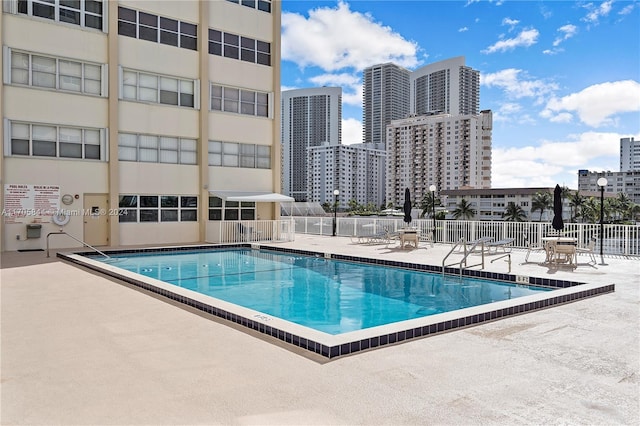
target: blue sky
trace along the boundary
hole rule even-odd
[[[577,2],[571,1],[405,1],[399,0],[347,1],[283,0],[282,8],[282,90],[323,86],[340,86],[343,90],[343,144],[360,143],[362,136],[362,70],[370,65],[392,62],[412,70],[433,62],[457,56],[465,56],[467,65],[481,72],[480,109],[492,109],[494,115],[492,179],[493,188],[553,186],[557,183],[576,189],[578,169],[619,171],[619,141],[622,136],[640,139],[640,1]]]

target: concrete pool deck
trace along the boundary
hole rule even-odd
[[[511,273],[583,282],[615,284],[615,292],[509,318],[328,361],[296,351],[271,338],[194,311],[62,261],[43,252],[2,253],[0,277],[1,317],[1,391],[0,420],[2,424],[435,424],[637,424],[640,412],[640,258],[604,257],[605,265],[586,265],[588,258],[580,255],[577,269],[551,268],[533,263],[524,264],[525,250],[513,250]],[[294,242],[276,244],[282,247],[439,265],[451,246],[422,244],[418,250],[401,250],[394,246],[353,244],[349,238],[297,235]],[[491,264],[489,255],[485,270],[507,273],[505,258]],[[534,252],[529,261],[543,261],[544,254]]]

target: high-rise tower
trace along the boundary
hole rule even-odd
[[[290,90],[282,92],[282,129],[281,133],[282,149],[282,189],[283,193],[292,197],[297,201],[307,201],[307,181],[308,155],[307,148],[326,145],[337,145],[341,144],[342,98],[342,89],[338,87],[322,87],[316,88]]]
[[[440,113],[455,115],[479,115],[479,72],[465,65],[465,57],[459,56],[427,65],[412,72],[410,81],[411,99],[410,109],[412,114],[418,115]]]
[[[363,72],[363,119],[364,135],[363,142],[368,143],[384,143],[387,125],[393,120],[404,118],[408,115],[410,107],[409,103],[410,95],[410,71],[392,63],[385,63],[366,68]]]

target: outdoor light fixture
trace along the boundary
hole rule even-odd
[[[600,188],[600,251],[601,261],[604,266],[603,249],[603,238],[604,234],[603,230],[604,212],[604,190],[607,184],[607,180],[605,177],[601,177],[597,180],[597,184]]]
[[[337,188],[333,191],[334,197],[334,212],[333,231],[333,236],[336,236],[337,220],[337,209],[338,203],[337,205],[338,196],[340,192]]]
[[[432,231],[433,235],[433,243],[435,243],[436,235],[436,224],[435,219],[436,221],[435,214],[435,196],[436,186],[434,185],[430,185],[429,189],[432,194],[432,209],[433,227]]]

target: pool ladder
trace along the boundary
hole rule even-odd
[[[66,235],[85,246],[93,250],[103,256],[107,259],[111,259],[111,257],[106,254],[98,249],[77,238],[70,234],[64,231],[60,230],[59,232],[51,232],[47,234],[46,241],[46,256],[50,258],[49,249],[49,237],[52,235],[58,234],[58,235],[62,234]]]
[[[485,256],[484,241],[478,241],[473,244],[468,250],[465,238],[460,238],[444,258],[442,262],[442,275],[444,276],[445,272],[445,268],[450,266],[459,265],[459,274],[461,278],[464,269],[469,268],[476,266],[481,266],[482,269],[484,269],[485,261]],[[481,252],[481,263],[473,265],[467,265],[467,259],[469,255],[475,251],[475,248],[480,244]],[[464,255],[462,259],[453,263],[449,264],[445,264],[447,258],[461,245],[464,249]]]

